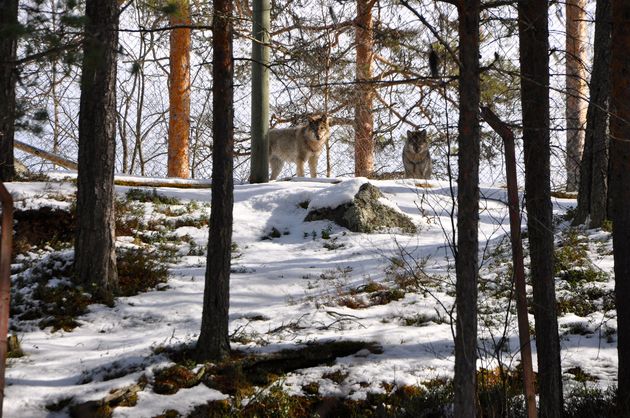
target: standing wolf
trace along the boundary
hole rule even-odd
[[[297,176],[304,177],[304,162],[308,161],[311,177],[317,177],[317,162],[324,145],[330,135],[327,115],[320,116],[309,117],[306,124],[301,126],[281,129],[270,129],[268,133],[269,147],[269,160],[271,168],[271,180],[275,180],[281,171],[285,162],[295,162],[297,166]]]
[[[427,138],[426,130],[420,131],[407,131],[407,139],[404,146],[402,156],[405,173],[405,177],[409,178],[426,179],[430,179],[432,172],[432,163],[429,151],[429,144]]]

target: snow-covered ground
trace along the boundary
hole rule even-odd
[[[232,349],[268,352],[300,346],[308,342],[338,339],[377,342],[383,349],[381,355],[364,351],[337,360],[336,365],[307,368],[288,375],[282,383],[289,393],[300,393],[303,385],[318,381],[320,394],[363,399],[368,391],[383,392],[383,382],[399,385],[418,385],[437,377],[452,376],[454,363],[452,329],[449,316],[454,302],[454,264],[448,242],[453,238],[451,213],[456,216],[448,183],[434,181],[419,188],[410,180],[373,181],[419,228],[417,235],[400,234],[393,231],[375,234],[353,233],[328,221],[305,222],[304,201],[320,207],[354,188],[352,179],[338,183],[301,180],[254,185],[236,185],[233,240],[237,246],[230,286],[230,330],[233,335]],[[49,412],[44,406],[72,397],[74,402],[101,399],[112,390],[137,382],[138,378],[170,363],[156,348],[194,342],[199,334],[204,284],[205,256],[188,255],[184,247],[180,260],[171,266],[167,289],[118,298],[113,308],[93,304],[72,332],[33,329],[17,333],[26,356],[8,360],[5,417],[65,416],[66,412]],[[519,362],[514,307],[500,290],[510,281],[506,274],[510,257],[506,234],[509,230],[504,188],[483,187],[479,231],[482,265],[480,287],[480,344],[482,356],[478,367],[495,368],[499,361],[513,368]],[[596,312],[582,318],[570,312],[560,318],[563,369],[579,366],[595,377],[602,388],[614,383],[617,366],[614,332],[616,325],[609,312]],[[157,395],[149,386],[139,393],[137,406],[115,408],[115,417],[150,417],[172,408],[184,414],[196,405],[226,396],[201,384],[173,395]],[[19,208],[46,205],[68,206],[59,197],[75,192],[71,183],[18,183],[8,184]],[[404,289],[404,297],[385,304],[370,304],[369,295],[361,290],[371,283],[380,283],[390,290],[401,286],[397,279],[412,271],[416,272],[416,284]],[[588,231],[598,247],[588,247],[595,264],[605,273],[612,274],[609,234],[601,231]],[[157,188],[158,193],[186,201],[210,202],[210,189]],[[208,242],[208,229],[186,226],[174,231],[179,235],[190,235],[201,248]],[[323,374],[341,369],[348,376],[340,383],[321,378]],[[554,210],[560,214],[576,202],[569,200],[555,201]],[[342,302],[349,296],[368,306],[353,310]],[[580,327],[582,335],[565,332]],[[273,228],[281,233],[278,237],[269,236]],[[117,187],[118,193],[123,194],[130,188]],[[610,288],[612,280],[597,285]],[[568,384],[572,375],[564,374]],[[499,341],[506,342],[496,350]]]

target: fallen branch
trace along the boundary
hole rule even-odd
[[[14,146],[18,149],[41,158],[52,162],[58,165],[71,170],[77,170],[78,166],[75,162],[71,161],[60,156],[22,142],[14,139]]]

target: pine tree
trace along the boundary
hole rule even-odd
[[[16,98],[15,94],[16,76],[15,64],[18,33],[18,0],[0,0],[0,182],[12,181],[15,174],[14,163],[14,155],[13,151],[16,113]]]
[[[78,224],[75,245],[75,269],[77,282],[99,300],[112,304],[114,294],[117,289],[117,276],[115,250],[114,183],[116,125],[116,61],[118,45],[118,28],[119,8],[117,0],[86,0],[86,16],[88,21],[86,25],[83,52],[79,122],[79,141],[77,199],[77,210]]]
[[[176,0],[172,5],[176,9],[169,14],[171,26],[189,26],[172,29],[170,35],[170,60],[169,89],[169,120],[168,143],[168,166],[167,171],[169,177],[189,178],[190,98],[190,63],[191,31],[190,6],[188,0]]]
[[[566,160],[567,182],[566,190],[572,192],[577,190],[579,182],[580,162],[584,146],[584,126],[586,122],[586,103],[584,99],[587,95],[586,71],[585,64],[587,58],[586,47],[586,0],[569,0],[566,4],[566,127],[566,145],[567,151]]]
[[[374,58],[374,50],[372,9],[374,5],[374,0],[357,0],[357,14],[355,22],[356,64],[356,90],[354,124],[355,134],[355,176],[369,177],[374,169],[374,127],[373,112],[374,88],[372,84],[372,66]]]
[[[228,331],[229,289],[233,211],[233,166],[234,132],[233,123],[234,113],[233,90],[234,64],[233,53],[232,0],[214,0],[213,33],[213,120],[212,124],[213,138],[213,150],[212,189],[210,227],[201,330],[196,346],[197,356],[200,360],[218,360],[228,355],[230,350]]]
[[[459,137],[458,164],[459,168],[457,200],[458,204],[456,266],[456,306],[457,312],[455,346],[455,376],[454,380],[455,396],[455,416],[476,418],[476,406],[477,311],[478,253],[479,191],[479,166],[480,144],[479,109],[480,99],[479,56],[479,24],[480,4],[479,0],[463,1],[458,2],[459,18],[459,58],[460,62],[459,87]]]
[[[626,417],[630,416],[630,302],[630,231],[630,151],[630,80],[627,76],[630,72],[630,62],[627,58],[627,52],[630,45],[630,26],[627,20],[630,15],[630,3],[622,0],[612,0],[611,76],[610,157],[610,186],[612,206],[614,270],[615,274],[615,295],[617,312],[618,352],[618,388],[619,416]]]
[[[590,216],[590,227],[594,228],[601,227],[604,221],[608,216],[608,158],[609,154],[608,125],[608,111],[610,91],[611,6],[609,0],[597,0],[596,13],[593,66],[590,83],[590,100],[588,106],[585,145],[580,166],[580,182],[576,215],[573,222],[574,225],[584,224]]]
[[[563,406],[562,381],[553,265],[554,249],[550,179],[549,85],[548,4],[547,0],[532,0],[527,2],[519,2],[518,11],[521,78],[521,91],[525,169],[525,190],[531,266],[530,268],[533,288],[533,304],[535,320],[540,402],[540,415],[549,418],[558,418],[562,416]]]

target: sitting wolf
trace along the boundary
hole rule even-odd
[[[427,138],[426,130],[420,131],[408,131],[404,147],[402,156],[405,173],[405,178],[430,179],[432,172],[432,163],[429,151],[429,144]]]
[[[275,180],[278,176],[282,169],[284,162],[295,162],[297,166],[297,176],[304,177],[304,162],[308,161],[311,177],[317,177],[317,162],[324,145],[330,135],[327,115],[310,117],[309,116],[307,124],[301,126],[282,129],[270,129],[268,133],[269,147],[269,160],[271,168],[271,180]]]

